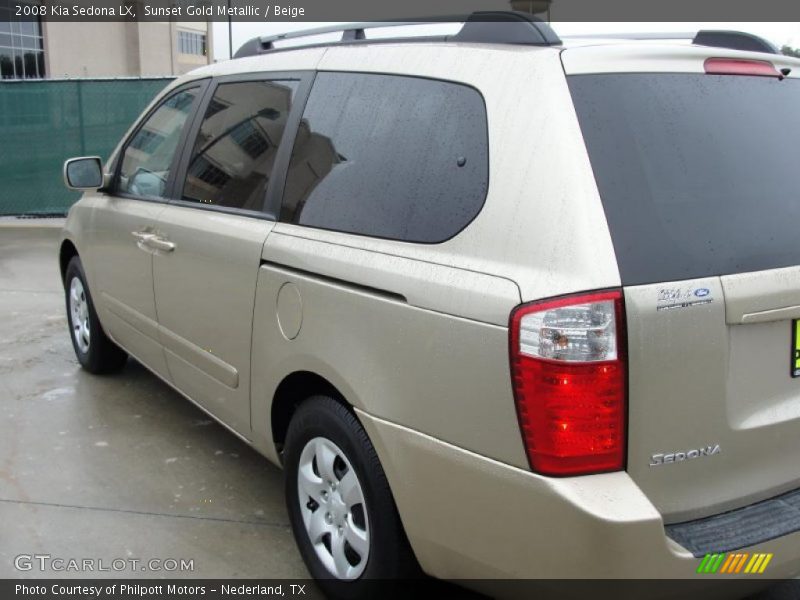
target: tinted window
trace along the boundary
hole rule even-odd
[[[199,89],[195,88],[180,92],[168,98],[150,115],[127,145],[123,155],[118,186],[118,191],[140,196],[160,198],[165,196],[166,186],[176,149],[185,124],[197,95]]]
[[[281,220],[309,226],[379,237],[419,242],[440,242],[453,236],[468,224],[482,208],[488,185],[488,155],[486,114],[482,98],[474,89],[460,85],[416,78],[338,73],[321,73],[317,77],[306,106],[293,151],[285,188]]]
[[[276,153],[284,131],[296,83],[292,81],[254,81],[219,85],[208,107],[193,149],[183,193],[183,199],[213,205],[262,211],[268,181],[271,174]]]
[[[609,74],[572,76],[569,83],[611,231],[623,284],[640,284],[762,270],[799,264],[800,193],[797,186],[797,145],[800,133],[800,81],[765,77],[688,74]]]

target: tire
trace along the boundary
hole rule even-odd
[[[327,396],[314,396],[302,403],[293,416],[287,433],[284,456],[286,501],[292,529],[302,557],[312,576],[328,597],[351,600],[376,597],[399,587],[396,580],[414,581],[421,574],[405,534],[385,475],[373,446],[355,416],[342,404]],[[340,561],[334,560],[334,550]],[[342,555],[348,564],[341,563]]]
[[[77,358],[83,368],[94,374],[100,374],[118,371],[125,365],[127,354],[106,336],[99,321],[79,257],[75,256],[70,261],[67,267],[64,280],[67,317],[71,341]]]

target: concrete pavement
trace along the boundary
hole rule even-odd
[[[77,576],[81,573],[17,571],[13,561],[19,554],[49,554],[54,557],[104,559],[106,566],[114,559],[193,559],[193,570],[168,575],[201,578],[254,577],[303,578],[309,577],[293,541],[283,503],[282,473],[133,360],[117,376],[95,377],[79,369],[69,340],[57,262],[58,221],[47,220],[50,227],[32,227],[24,221],[4,223],[0,230],[0,447],[0,577]],[[144,572],[139,569],[107,574],[119,577],[161,577],[168,572]]]

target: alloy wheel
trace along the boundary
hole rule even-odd
[[[298,498],[304,525],[316,554],[329,573],[338,579],[345,580],[357,579],[366,569],[370,548],[370,532],[363,490],[357,475],[346,455],[336,444],[324,437],[315,437],[307,442],[301,454],[297,474]]]
[[[72,332],[76,343],[81,353],[85,354],[89,351],[90,343],[90,322],[88,301],[84,287],[81,281],[78,277],[73,277],[70,284],[69,303],[70,308]]]

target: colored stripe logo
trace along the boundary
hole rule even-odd
[[[705,555],[697,569],[697,574],[763,574],[773,557],[772,553],[716,553]]]

